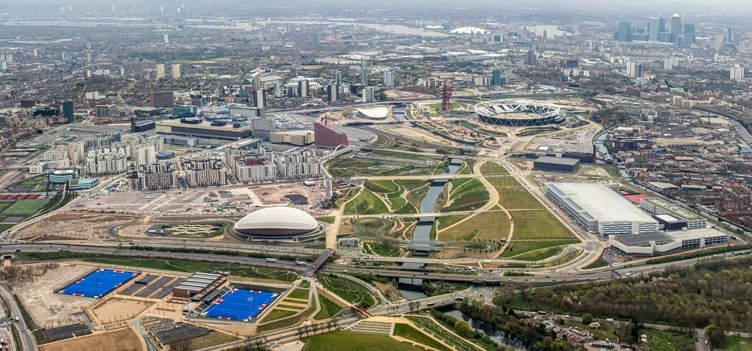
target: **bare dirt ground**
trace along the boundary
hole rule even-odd
[[[93,269],[95,267],[78,265],[74,266],[60,264],[59,268],[51,270],[34,281],[19,288],[14,289],[34,320],[41,326],[51,325],[55,322],[68,322],[76,319],[73,315],[78,313],[97,300],[55,293],[54,290],[62,288],[69,283]]]
[[[107,239],[107,228],[116,224],[132,222],[136,224],[142,217],[126,214],[111,214],[76,212],[65,212],[53,216],[46,220],[40,221],[14,234],[14,238],[25,239],[39,237],[40,239],[53,240],[77,239],[82,240],[100,240]]]
[[[58,342],[48,344],[40,346],[40,351],[70,351],[93,350],[122,351],[141,351],[143,348],[141,340],[134,331],[129,328],[125,328],[114,331],[94,334],[89,336],[79,337]]]
[[[130,321],[154,304],[154,302],[119,298],[113,298],[92,309],[92,314],[98,319],[100,324],[118,321]]]

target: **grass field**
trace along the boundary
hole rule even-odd
[[[565,240],[549,240],[527,241],[513,240],[508,245],[506,250],[502,253],[501,257],[508,258],[523,254],[529,252],[558,246],[576,244],[580,241],[575,239]]]
[[[321,309],[314,317],[315,320],[322,320],[327,319],[332,317],[342,310],[342,307],[341,307],[332,301],[321,295],[319,295],[319,300]]]
[[[357,197],[345,205],[344,214],[347,215],[381,214],[389,212],[384,202],[376,195],[372,192],[366,189],[364,189]]]
[[[592,263],[584,267],[581,268],[585,270],[588,269],[592,269],[606,267],[610,265],[610,263],[602,258],[601,256],[599,259]]]
[[[497,187],[520,187],[522,186],[514,177],[510,176],[490,176],[486,178],[492,186]]]
[[[4,211],[7,208],[11,206],[11,203],[0,203],[0,213]]]
[[[15,225],[13,224],[0,224],[0,232],[2,232],[8,229],[9,229]]]
[[[7,208],[2,212],[3,216],[12,216],[27,217],[32,215],[36,213],[43,207],[48,203],[48,200],[22,200],[18,201],[11,206]]]
[[[499,204],[508,210],[517,209],[544,209],[545,207],[532,195],[523,187],[495,187],[499,194],[500,199]]]
[[[564,246],[556,246],[528,252],[509,257],[517,260],[534,261],[544,260],[555,256],[560,253],[564,250]]]
[[[467,216],[461,215],[457,215],[453,216],[449,216],[439,217],[437,226],[439,230],[443,229],[452,225],[453,224],[458,222],[465,218]]]
[[[266,323],[277,320],[294,315],[294,314],[298,313],[298,311],[294,311],[284,310],[276,308],[275,308],[267,314],[260,322],[261,323]]]
[[[513,240],[528,240],[571,239],[575,238],[573,234],[567,230],[565,226],[547,210],[535,210],[531,211],[510,211],[515,224],[515,230]]]
[[[423,349],[415,347],[411,345],[399,342],[392,338],[387,336],[353,333],[346,331],[337,331],[306,338],[302,340],[305,344],[303,351],[336,351],[347,350],[370,351],[396,350],[405,351],[422,351]]]
[[[485,187],[481,181],[477,179],[456,179],[451,181],[451,188],[449,196],[449,199],[441,210],[443,212],[465,211],[474,210],[480,208],[487,203],[490,197]]]
[[[393,335],[402,337],[416,342],[429,347],[442,351],[452,351],[448,347],[438,342],[420,331],[407,324],[399,323],[395,324],[394,333]]]
[[[436,110],[441,108],[443,104],[439,103],[435,103],[433,104],[429,104],[428,107],[433,110]],[[455,102],[450,102],[450,109],[457,109],[461,107],[461,106],[459,103]]]
[[[439,234],[439,239],[443,241],[460,240],[471,241],[476,239],[481,240],[498,240],[508,237],[510,225],[509,221],[505,213],[499,211],[497,212],[485,212],[477,214],[466,221],[461,225],[456,226],[444,231]]]
[[[410,175],[423,175],[436,174],[444,172],[447,163],[444,161],[437,161],[426,163],[416,164],[407,159],[405,162],[399,162],[383,160],[347,158],[338,158],[330,161],[326,164],[329,171],[333,177],[375,176]]]
[[[480,168],[481,174],[486,175],[507,175],[509,174],[507,170],[502,166],[499,164],[492,162],[484,162],[486,163],[482,164]]]
[[[303,299],[307,300],[309,297],[309,290],[305,289],[295,289],[286,296],[290,298]]]
[[[233,341],[238,339],[234,337],[221,332],[211,330],[208,334],[197,338],[190,339],[186,342],[189,350],[198,350],[213,346],[219,345]]]
[[[722,349],[729,351],[739,351],[752,350],[752,339],[747,338],[735,337],[727,337],[724,345]]]
[[[326,289],[342,298],[344,300],[354,304],[360,304],[360,306],[367,309],[375,305],[376,302],[373,296],[371,296],[366,287],[354,282],[342,278],[320,275],[319,274],[318,279]]]

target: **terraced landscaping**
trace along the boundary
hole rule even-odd
[[[488,202],[490,197],[487,190],[481,181],[477,179],[455,179],[448,183],[442,196],[444,198],[448,198],[441,209],[441,212],[470,211],[475,210],[484,206]]]
[[[344,214],[347,215],[356,215],[379,214],[387,213],[389,212],[386,205],[382,200],[382,199],[372,192],[366,189],[364,189],[357,197],[345,205]]]
[[[404,155],[406,160],[402,161],[396,158],[385,160],[362,158],[337,158],[328,162],[326,166],[332,176],[341,178],[346,177],[388,176],[407,175],[428,175],[441,173],[445,170],[447,163],[446,161],[427,160],[426,162],[415,162],[415,160],[406,158],[410,155]]]
[[[376,301],[372,295],[371,296],[366,287],[346,279],[335,277],[322,275],[318,275],[317,279],[326,289],[342,298],[344,300],[367,309],[375,305]]]

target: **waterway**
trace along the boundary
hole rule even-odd
[[[413,234],[413,256],[427,256],[430,252],[430,234],[435,224],[435,218],[424,218],[419,219]],[[422,200],[421,199],[419,213],[423,214],[436,212],[435,205],[437,198],[443,191],[447,180],[433,180],[426,195]],[[461,161],[457,160],[450,160],[450,164],[446,169],[444,174],[449,175],[457,173],[461,167]]]
[[[406,108],[402,107],[394,107],[392,111],[394,118],[398,121],[403,122],[403,124],[410,127],[414,126],[405,116]]]
[[[503,332],[496,330],[491,326],[481,321],[474,320],[458,310],[450,310],[443,313],[458,319],[467,321],[473,331],[481,331],[497,344],[502,346],[511,347],[518,351],[529,351],[520,341],[513,337],[507,335]]]

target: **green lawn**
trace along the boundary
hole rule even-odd
[[[456,179],[451,182],[451,192],[449,195],[449,199],[441,210],[443,212],[465,211],[474,210],[480,208],[488,202],[489,198],[488,192],[482,182],[477,179]]]
[[[439,103],[435,103],[433,104],[429,104],[428,107],[433,110],[436,110],[441,108],[443,104]],[[458,109],[462,106],[459,103],[455,102],[450,102],[450,109]]]
[[[752,339],[747,338],[735,337],[727,337],[726,342],[723,347],[724,350],[731,351],[745,351],[752,350]]]
[[[342,307],[341,307],[332,301],[321,295],[319,295],[319,300],[321,307],[321,309],[314,317],[315,320],[322,320],[327,319],[332,317],[342,310]]]
[[[531,211],[510,211],[515,224],[515,230],[513,240],[571,239],[575,237],[556,217],[547,210],[535,210]]]
[[[510,176],[489,176],[485,178],[489,181],[489,183],[495,187],[520,187],[522,186],[514,177]]]
[[[346,215],[383,214],[389,212],[384,202],[376,195],[372,192],[364,189],[356,198],[345,205],[344,214]]]
[[[10,216],[14,216],[27,217],[32,215],[36,213],[43,207],[48,203],[48,200],[22,200],[18,201],[11,206],[5,209],[2,213],[6,217]]]
[[[330,224],[333,224],[336,218],[337,217],[330,216],[328,217],[320,217],[316,218],[317,221]]]
[[[434,161],[417,165],[410,160],[404,162],[384,160],[348,158],[337,158],[326,163],[326,166],[333,177],[375,176],[410,175],[426,175],[442,173],[446,169],[447,161]]]
[[[499,194],[500,199],[499,204],[508,210],[515,209],[544,209],[545,207],[531,194],[523,187],[495,187]]]
[[[306,338],[302,340],[305,344],[303,351],[336,351],[347,350],[370,351],[396,350],[405,351],[422,351],[423,349],[415,347],[411,345],[399,342],[388,336],[353,333],[346,331],[337,331]]]
[[[491,162],[484,162],[486,163],[482,164],[480,168],[481,174],[486,175],[505,175],[509,174],[507,170],[504,167],[497,163]]]
[[[506,250],[499,256],[503,258],[508,258],[529,252],[558,246],[576,244],[581,241],[573,239],[567,240],[551,240],[529,241],[521,241],[513,239],[508,245]]]
[[[367,309],[375,305],[376,302],[373,296],[371,296],[366,287],[346,279],[322,275],[318,275],[317,279],[326,289],[352,304],[360,304],[360,306]]]
[[[287,295],[287,297],[299,299],[303,299],[308,300],[309,296],[309,290],[305,289],[295,289]]]
[[[0,233],[4,232],[5,230],[9,229],[15,225],[13,224],[0,224]]]
[[[287,317],[291,316],[298,313],[297,311],[293,311],[277,309],[275,308],[266,315],[260,322],[261,323],[265,323],[281,319]]]
[[[492,240],[497,241],[502,239],[508,237],[510,226],[509,220],[504,212],[498,211],[492,212],[485,212],[477,214],[466,221],[461,225],[456,226],[440,233],[439,237],[441,241],[462,240],[471,241],[476,239],[481,240]]]
[[[583,269],[587,270],[588,269],[592,269],[606,267],[610,265],[608,261],[604,260],[602,257],[600,258],[594,262],[582,268]]]
[[[9,203],[0,203],[0,213],[7,208],[11,206],[11,204]]]
[[[553,257],[560,253],[564,250],[564,246],[555,246],[557,247],[552,247],[531,251],[513,256],[509,258],[518,260],[533,261],[537,261],[544,260],[548,258]]]
[[[450,351],[452,350],[423,333],[417,330],[408,324],[399,323],[395,324],[394,333],[393,335],[403,337],[429,347],[442,351]]]
[[[396,183],[392,181],[375,181],[367,180],[364,184],[365,188],[375,193],[393,193],[398,191],[400,187]]]
[[[465,218],[467,217],[463,215],[455,215],[453,216],[449,216],[439,217],[438,219],[438,223],[437,225],[439,230],[443,229],[450,226],[455,223],[456,223]]]

